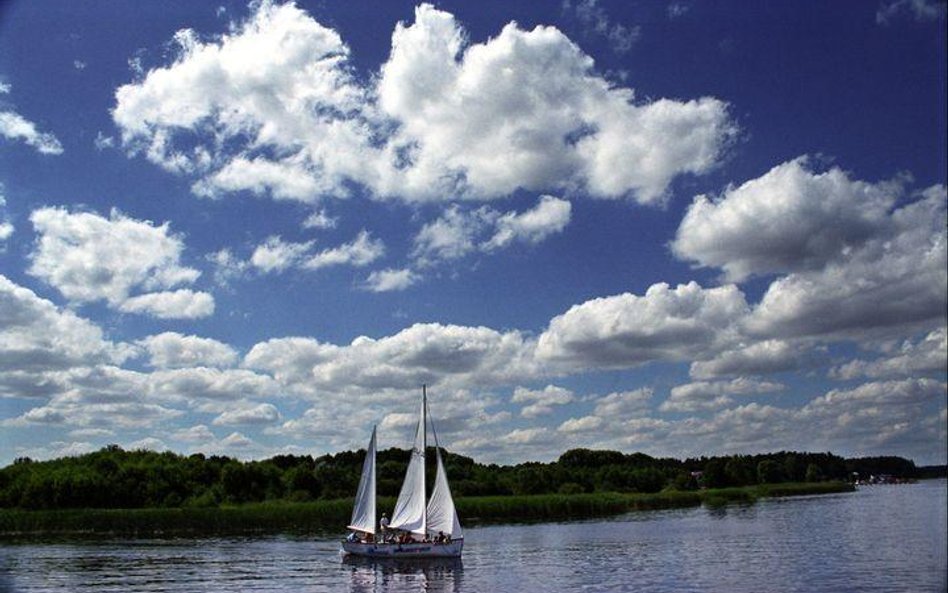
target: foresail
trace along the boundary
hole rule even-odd
[[[430,500],[427,507],[427,530],[430,535],[437,535],[442,532],[454,539],[461,539],[463,535],[439,450],[436,454],[437,462],[437,468],[435,481]]]
[[[390,524],[390,528],[403,530],[418,534],[425,534],[425,439],[424,404],[423,402],[410,460],[403,484],[399,494]]]
[[[373,431],[367,451],[357,492],[350,524],[347,529],[374,534],[376,521],[376,473],[375,469],[376,461],[376,430],[373,426]]]

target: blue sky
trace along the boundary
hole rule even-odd
[[[567,1],[543,3],[246,3],[12,2],[0,9],[0,460],[82,453],[106,444],[259,458],[283,452],[318,454],[363,446],[376,422],[381,446],[406,446],[422,382],[428,384],[439,432],[449,449],[486,461],[552,460],[567,448],[583,446],[679,457],[792,449],[856,455],[897,454],[928,464],[946,461],[946,239],[946,11],[944,2],[719,3]]]

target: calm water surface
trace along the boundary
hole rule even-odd
[[[507,591],[765,592],[946,591],[948,568],[948,482],[941,480],[912,485],[867,487],[850,494],[765,500],[750,506],[635,513],[605,521],[474,527],[467,529],[463,562],[344,562],[335,539],[312,537],[79,541],[58,543],[0,544],[0,592],[86,591],[90,592],[319,591],[385,592],[410,591],[478,592]]]

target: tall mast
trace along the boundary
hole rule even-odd
[[[427,444],[427,409],[426,388],[426,384],[423,384],[423,404],[422,409],[423,435],[423,456],[426,456]],[[427,518],[427,497],[425,487],[426,489],[426,477],[422,478],[423,489],[422,504],[425,506],[423,523],[425,531],[425,537],[427,537],[427,527],[428,523]]]

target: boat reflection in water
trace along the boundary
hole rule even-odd
[[[462,590],[463,565],[461,558],[375,558],[346,553],[342,560],[344,566],[349,572],[349,591],[353,593],[380,593],[412,590],[416,591],[456,593]]]

